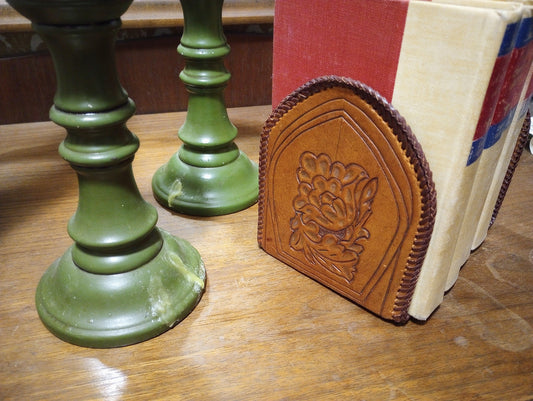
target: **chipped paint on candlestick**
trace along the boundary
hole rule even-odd
[[[176,179],[172,185],[169,192],[168,201],[168,206],[171,207],[174,200],[175,199],[181,195],[183,187],[182,183],[180,179]]]

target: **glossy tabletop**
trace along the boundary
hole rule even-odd
[[[142,142],[133,165],[136,180],[143,196],[158,209],[160,227],[191,242],[203,256],[208,276],[206,291],[196,309],[184,321],[159,337],[140,344],[116,349],[87,349],[64,343],[48,332],[40,322],[34,306],[35,289],[43,271],[73,243],[66,233],[66,223],[77,207],[77,186],[75,174],[56,152],[64,130],[50,122],[0,126],[0,400],[398,400],[524,400],[533,398],[533,155],[524,153],[499,215],[484,244],[471,257],[461,271],[460,277],[438,310],[424,323],[411,321],[401,327],[382,320],[264,253],[256,244],[257,205],[234,214],[209,218],[190,217],[166,211],[154,200],[151,189],[152,174],[178,149],[177,129],[184,121],[185,113],[134,116],[127,124]],[[269,105],[229,110],[229,116],[239,130],[236,144],[257,163],[261,128],[271,109]]]

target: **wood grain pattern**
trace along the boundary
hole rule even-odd
[[[77,205],[77,185],[75,175],[57,153],[57,146],[64,137],[64,131],[50,122],[0,126],[0,399],[5,400],[316,400],[525,400],[533,398],[533,213],[533,155],[524,153],[497,218],[484,244],[469,258],[456,284],[434,315],[425,324],[408,323],[400,328],[383,321],[263,252],[256,244],[257,205],[237,214],[207,218],[195,218],[173,214],[159,206],[151,194],[151,176],[177,149],[176,128],[184,122],[185,113],[133,116],[127,126],[140,137],[141,147],[132,166],[142,195],[159,210],[159,226],[190,241],[201,252],[208,274],[206,293],[193,313],[172,330],[150,341],[125,348],[102,350],[79,348],[56,339],[40,323],[34,305],[35,288],[44,270],[72,243],[65,228]],[[237,145],[257,162],[261,130],[271,106],[229,110],[229,117],[239,129]]]
[[[405,121],[389,103],[376,92],[360,82],[335,76],[325,76],[308,82],[290,95],[273,111],[265,126],[261,141],[258,242],[266,252],[384,318],[404,323],[409,319],[408,309],[431,236],[436,214],[436,194],[429,167],[419,144]]]

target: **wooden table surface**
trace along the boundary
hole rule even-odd
[[[0,400],[407,400],[533,400],[533,155],[524,153],[497,220],[483,246],[474,253],[461,272],[460,278],[433,316],[426,323],[408,322],[404,327],[385,322],[264,253],[256,244],[257,205],[235,214],[210,218],[197,218],[174,214],[160,207],[152,197],[151,176],[179,147],[176,131],[183,122],[185,113],[133,116],[128,125],[142,140],[133,166],[136,180],[144,198],[159,209],[159,227],[190,241],[200,251],[208,273],[207,289],[199,305],[183,322],[157,338],[136,345],[115,349],[85,349],[55,339],[41,324],[34,305],[34,291],[44,270],[72,244],[65,227],[77,204],[77,184],[75,174],[57,153],[57,146],[64,137],[64,130],[50,122],[0,126]],[[270,111],[269,105],[230,110],[230,117],[239,130],[237,145],[257,162],[260,130]]]

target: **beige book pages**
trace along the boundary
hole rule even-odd
[[[410,316],[422,320],[427,319],[443,299],[444,290],[457,237],[476,171],[476,166],[466,166],[473,137],[493,68],[507,23],[504,13],[497,12],[488,8],[463,6],[451,2],[447,4],[436,2],[412,1],[409,6],[392,103],[404,116],[421,144],[432,171],[437,192],[437,213],[434,231],[409,310]]]
[[[475,249],[481,245],[485,239],[490,225],[492,216],[502,184],[506,174],[510,159],[513,153],[515,145],[526,115],[529,99],[525,98],[525,92],[533,75],[533,64],[530,68],[527,80],[521,96],[521,100],[517,108],[518,112],[517,111],[509,128],[509,133],[506,138],[492,178],[488,192],[483,204],[476,228],[475,234],[471,245],[471,249]]]
[[[478,164],[476,174],[472,184],[471,194],[465,212],[465,216],[460,229],[447,279],[445,290],[449,290],[453,286],[457,279],[462,266],[467,260],[470,255],[472,245],[475,233],[481,214],[484,202],[487,196],[496,168],[496,166],[501,155],[507,138],[510,133],[510,129],[505,129],[501,134],[500,139],[490,146],[485,148],[476,163]],[[508,12],[509,18],[509,24],[518,24],[523,17],[527,17],[530,15],[524,7],[520,7],[513,12]],[[492,4],[495,8],[509,4],[498,1],[492,2]],[[490,136],[496,131],[501,129],[497,126],[492,126],[489,128]],[[516,69],[513,63],[509,63],[509,69]],[[486,140],[486,144],[493,141],[490,138]],[[509,73],[506,71],[501,71],[504,75]],[[508,55],[512,58],[512,50]],[[507,75],[505,79],[510,79]],[[499,96],[495,99],[499,101]],[[492,114],[490,118],[492,121]]]
[[[475,234],[471,245],[471,249],[475,249],[481,245],[485,239],[490,226],[495,205],[506,174],[509,160],[512,155],[516,141],[525,118],[528,106],[526,97],[528,87],[533,75],[533,66],[530,66],[530,70],[520,98],[520,102],[509,129],[510,133],[503,146],[488,193],[484,201],[479,219],[477,223]],[[525,6],[524,17],[533,18],[533,0],[523,0],[521,1]]]

